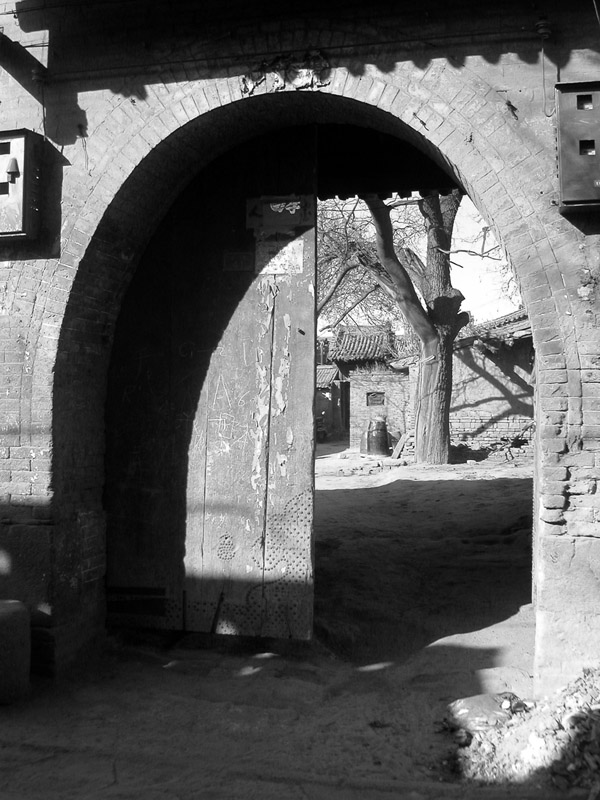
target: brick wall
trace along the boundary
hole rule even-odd
[[[453,369],[453,389],[450,422],[452,444],[475,442],[483,446],[516,436],[533,420],[533,388],[532,383],[533,351],[530,339],[511,346],[503,345],[493,352],[483,347],[461,344],[454,350]],[[414,429],[414,408],[418,370],[414,365],[407,374],[381,371],[367,372],[350,372],[350,447],[358,450],[362,434],[367,430],[369,421],[379,416],[385,417],[389,433],[396,435]],[[367,406],[367,395],[372,392],[384,393],[385,403],[381,406]]]
[[[517,436],[533,418],[533,387],[532,383],[533,351],[530,340],[516,342],[512,347],[502,345],[493,351],[481,346],[460,346],[454,351],[453,368],[453,389],[450,419],[450,430],[453,443],[459,441],[468,442],[475,440],[482,446]],[[530,430],[528,440],[533,435]]]
[[[349,447],[356,449],[360,448],[361,437],[368,428],[369,422],[378,417],[385,417],[389,434],[397,436],[398,432],[403,433],[408,429],[412,406],[410,395],[410,388],[408,376],[400,376],[396,373],[382,372],[367,373],[356,371],[350,374],[350,436]],[[367,396],[374,392],[383,393],[383,405],[367,405]]]
[[[98,568],[95,593],[82,588],[85,569],[79,520],[103,512],[103,407],[113,331],[123,294],[155,226],[185,183],[213,158],[245,138],[283,126],[325,121],[364,125],[410,140],[456,176],[497,233],[516,271],[532,326],[537,359],[536,554],[537,637],[536,672],[539,686],[551,689],[597,657],[591,646],[600,623],[598,579],[587,566],[600,560],[600,523],[595,490],[600,448],[597,285],[600,272],[599,226],[593,214],[574,222],[558,215],[552,82],[596,79],[598,53],[596,21],[589,3],[577,12],[552,1],[543,8],[556,34],[545,49],[545,86],[535,25],[537,12],[516,2],[498,6],[464,1],[459,8],[431,1],[428,10],[377,8],[370,23],[351,3],[296,19],[292,8],[284,17],[272,8],[268,19],[222,18],[216,5],[201,14],[189,5],[167,24],[140,13],[142,7],[133,2],[114,16],[92,3],[28,9],[3,15],[2,124],[6,129],[25,127],[45,135],[42,229],[36,243],[0,244],[0,349],[4,378],[0,402],[3,517],[0,547],[7,549],[18,525],[40,526],[40,551],[50,535],[51,571],[41,580],[54,629],[95,633],[102,624],[104,609]],[[326,54],[331,68],[301,92],[288,75],[267,66],[287,52],[303,56],[314,49]],[[14,581],[32,563],[25,545],[14,553]],[[22,448],[42,448],[51,468],[40,469]],[[78,650],[84,634],[62,637]]]

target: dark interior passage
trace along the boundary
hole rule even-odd
[[[272,314],[250,296],[260,282],[255,272],[255,236],[247,223],[248,199],[270,194],[310,194],[313,188],[314,152],[305,131],[294,131],[287,136],[255,141],[215,162],[198,176],[174,204],[148,247],[125,298],[116,333],[109,379],[107,406],[106,505],[108,520],[108,575],[109,613],[125,622],[180,629],[185,627],[183,562],[190,511],[188,481],[193,469],[203,481],[207,468],[201,451],[190,464],[190,445],[200,397],[212,356],[225,340],[228,327],[247,296],[248,311],[237,313],[237,328],[232,328],[217,384],[212,388],[215,402],[231,403],[231,386],[244,379],[235,372],[236,347],[241,348],[245,333],[264,311],[267,327]],[[241,514],[252,515],[252,497],[218,499],[205,486],[206,504],[214,518],[228,514],[236,501]],[[312,369],[308,369],[306,415],[312,419]],[[308,309],[310,324],[303,336],[308,344],[315,310]],[[233,453],[230,470],[239,468]],[[309,344],[310,358],[314,363],[314,347]],[[248,399],[235,398],[238,406]]]
[[[228,152],[195,177],[167,213],[142,258],[124,300],[115,335],[109,377],[106,410],[106,505],[108,528],[108,606],[110,619],[128,624],[179,629],[187,628],[185,559],[190,517],[200,506],[209,509],[215,525],[233,510],[242,522],[253,514],[252,498],[211,495],[206,483],[190,507],[189,476],[207,472],[202,443],[192,444],[211,359],[229,336],[229,354],[236,354],[236,336],[241,344],[246,325],[259,324],[261,297],[251,298],[259,283],[255,269],[256,236],[247,219],[250,198],[345,194],[367,191],[410,193],[413,189],[452,188],[453,182],[438,166],[405,142],[365,128],[337,125],[308,125],[278,130]],[[211,391],[231,402],[221,381],[239,383],[242,373],[235,373],[225,355],[221,375]],[[312,395],[315,348],[297,384]],[[298,327],[306,347],[315,325],[313,309],[308,322]],[[230,539],[220,541],[219,558],[226,560],[233,551]],[[215,608],[196,611],[217,614],[221,590],[215,586]],[[305,413],[312,415],[312,399],[305,401]],[[232,456],[232,470],[243,469]],[[252,591],[238,587],[239,597]],[[287,325],[288,315],[275,313]],[[312,423],[307,449],[312,448]],[[294,499],[289,514],[301,502]],[[226,630],[236,632],[234,623]]]

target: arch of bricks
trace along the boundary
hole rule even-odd
[[[597,511],[584,500],[593,493],[594,442],[599,429],[585,421],[600,378],[592,359],[595,343],[589,331],[589,309],[577,292],[579,271],[585,266],[584,237],[557,213],[554,152],[529,135],[490,86],[471,73],[451,69],[445,61],[433,61],[423,70],[399,64],[393,74],[354,74],[346,68],[333,68],[328,84],[315,91],[270,91],[266,83],[245,97],[239,76],[183,81],[163,90],[149,86],[146,101],[134,103],[117,95],[90,117],[88,146],[74,157],[63,188],[65,214],[60,258],[38,262],[38,298],[31,310],[20,419],[38,456],[52,451],[52,468],[37,477],[37,492],[53,495],[51,530],[55,567],[52,590],[58,661],[67,660],[102,622],[102,580],[105,544],[102,508],[103,466],[103,406],[112,335],[123,294],[146,244],[168,206],[190,178],[208,162],[244,139],[286,125],[333,121],[365,125],[409,139],[455,175],[496,232],[513,264],[532,325],[537,358],[537,455],[535,487],[537,628],[536,673],[546,687],[585,666],[600,604],[581,584],[569,586],[570,605],[587,621],[576,633],[558,598],[574,569],[591,564],[597,551],[594,525]],[[22,509],[30,501],[14,494]]]

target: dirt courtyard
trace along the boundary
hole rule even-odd
[[[105,656],[92,668],[58,684],[36,679],[29,700],[0,709],[0,800],[118,800],[272,799],[351,800],[388,797],[415,800],[439,798],[559,797],[544,782],[518,787],[467,787],[454,769],[456,745],[441,725],[447,703],[460,697],[508,690],[523,698],[531,698],[534,631],[531,597],[531,552],[532,458],[495,458],[443,467],[404,466],[381,470],[376,461],[343,452],[334,445],[320,445],[316,461],[315,641],[306,646],[267,642],[211,641],[196,635],[109,635]]]

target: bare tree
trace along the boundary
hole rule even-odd
[[[399,311],[420,340],[420,364],[416,411],[416,459],[423,463],[447,463],[450,449],[449,416],[452,385],[452,359],[453,343],[459,331],[469,320],[468,313],[459,311],[464,296],[450,284],[450,248],[453,225],[463,195],[458,189],[444,196],[434,192],[417,200],[427,245],[425,262],[421,259],[411,245],[410,236],[402,237],[394,228],[391,217],[392,206],[374,194],[363,197],[375,228],[375,241],[366,233],[364,215],[358,214],[356,204],[348,220],[339,223],[330,237],[336,242],[337,262],[331,248],[325,258],[331,258],[330,280],[327,288],[322,287],[319,296],[319,306],[322,310],[345,285],[345,292],[353,295],[356,307],[368,297],[375,297],[381,305],[381,293],[376,293],[376,285],[384,293],[395,312]],[[347,277],[354,274],[363,291],[352,290]]]
[[[462,222],[454,232],[456,239],[449,254],[452,267],[462,268],[475,261],[479,264],[493,267],[495,277],[500,281],[502,289],[502,295],[515,309],[523,305],[519,287],[513,270],[501,248],[497,242],[492,229],[484,220],[472,203],[463,201],[460,211],[463,217]]]
[[[382,290],[374,274],[378,259],[373,234],[373,228],[369,213],[357,197],[347,201],[333,200],[321,204],[318,217],[318,227],[319,279],[317,285],[317,312],[320,317],[322,330],[333,329],[345,320],[361,321],[365,324],[381,324],[382,319],[401,322],[402,317],[396,304]]]
[[[375,195],[364,197],[375,223],[377,250],[384,273],[379,279],[396,301],[399,307],[421,342],[421,352],[415,422],[416,460],[422,463],[448,463],[450,447],[449,416],[452,387],[452,361],[453,343],[459,331],[469,320],[469,314],[459,311],[464,297],[450,282],[450,250],[452,231],[462,194],[458,189],[446,195],[433,192],[422,198],[418,205],[424,221],[427,240],[427,251],[425,264],[410,248],[395,248],[389,206]],[[414,276],[424,301],[424,306],[418,297],[410,272]]]

